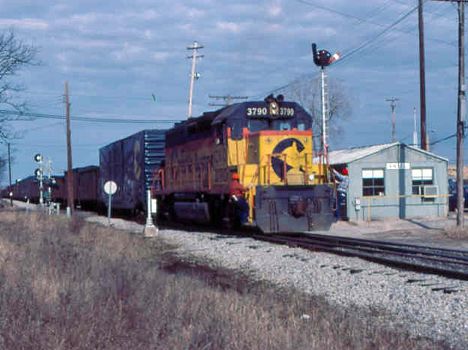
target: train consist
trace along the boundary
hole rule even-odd
[[[284,101],[280,94],[276,97],[268,96],[264,101],[252,101],[234,104],[179,123],[169,130],[145,130],[110,144],[100,149],[100,166],[74,169],[75,194],[76,204],[88,207],[106,205],[107,197],[103,192],[103,184],[110,179],[118,184],[118,192],[113,196],[112,207],[129,211],[144,211],[146,190],[151,189],[154,197],[158,198],[158,213],[160,219],[164,219],[231,226],[247,224],[256,226],[266,233],[328,230],[334,219],[335,194],[332,186],[327,183],[326,166],[313,162],[312,118],[298,103]],[[56,201],[65,201],[66,176],[57,187]],[[37,199],[37,184],[28,188],[35,193],[34,197],[13,189],[14,197]]]

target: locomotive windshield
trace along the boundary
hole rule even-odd
[[[299,130],[306,130],[306,123],[303,121],[299,121],[294,119],[280,120],[262,119],[264,120],[254,119],[249,119],[248,122],[248,128],[250,132],[255,132],[265,130],[278,130],[282,131],[289,130],[295,128]]]

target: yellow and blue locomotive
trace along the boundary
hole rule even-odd
[[[253,101],[234,104],[179,123],[166,132],[165,162],[158,174],[158,187],[156,194],[159,200],[159,211],[162,216],[168,216],[178,220],[236,225],[246,222],[258,226],[264,233],[327,230],[334,220],[333,210],[334,196],[333,188],[327,182],[326,166],[313,163],[312,118],[298,103],[284,101],[281,95],[276,98],[270,95],[263,101]]]

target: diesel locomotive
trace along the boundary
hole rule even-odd
[[[275,97],[271,95],[261,101],[252,101],[233,104],[218,110],[204,113],[199,117],[180,122],[166,132],[164,161],[155,175],[153,193],[158,199],[159,215],[177,220],[228,225],[233,226],[243,224],[255,225],[265,233],[328,230],[334,219],[334,189],[327,181],[327,167],[313,162],[312,118],[298,103],[285,101],[281,95]]]

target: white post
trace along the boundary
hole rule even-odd
[[[156,236],[158,232],[158,228],[153,224],[153,221],[151,216],[152,212],[151,207],[152,201],[151,194],[151,190],[147,190],[147,214],[146,225],[145,225],[143,233],[144,237],[154,237]]]
[[[328,134],[327,136],[328,130],[328,120],[329,116],[328,115],[329,111],[328,104],[328,94],[327,79],[326,72],[324,67],[322,67],[321,72],[321,91],[322,113],[322,155],[321,159],[323,164],[327,163],[328,155]]]
[[[111,208],[112,196],[112,192],[109,192],[108,197],[108,224],[110,227],[111,223]]]
[[[39,163],[40,174],[39,177],[39,202],[40,206],[43,206],[44,202],[43,195],[43,168],[42,163],[43,165],[42,158]]]

